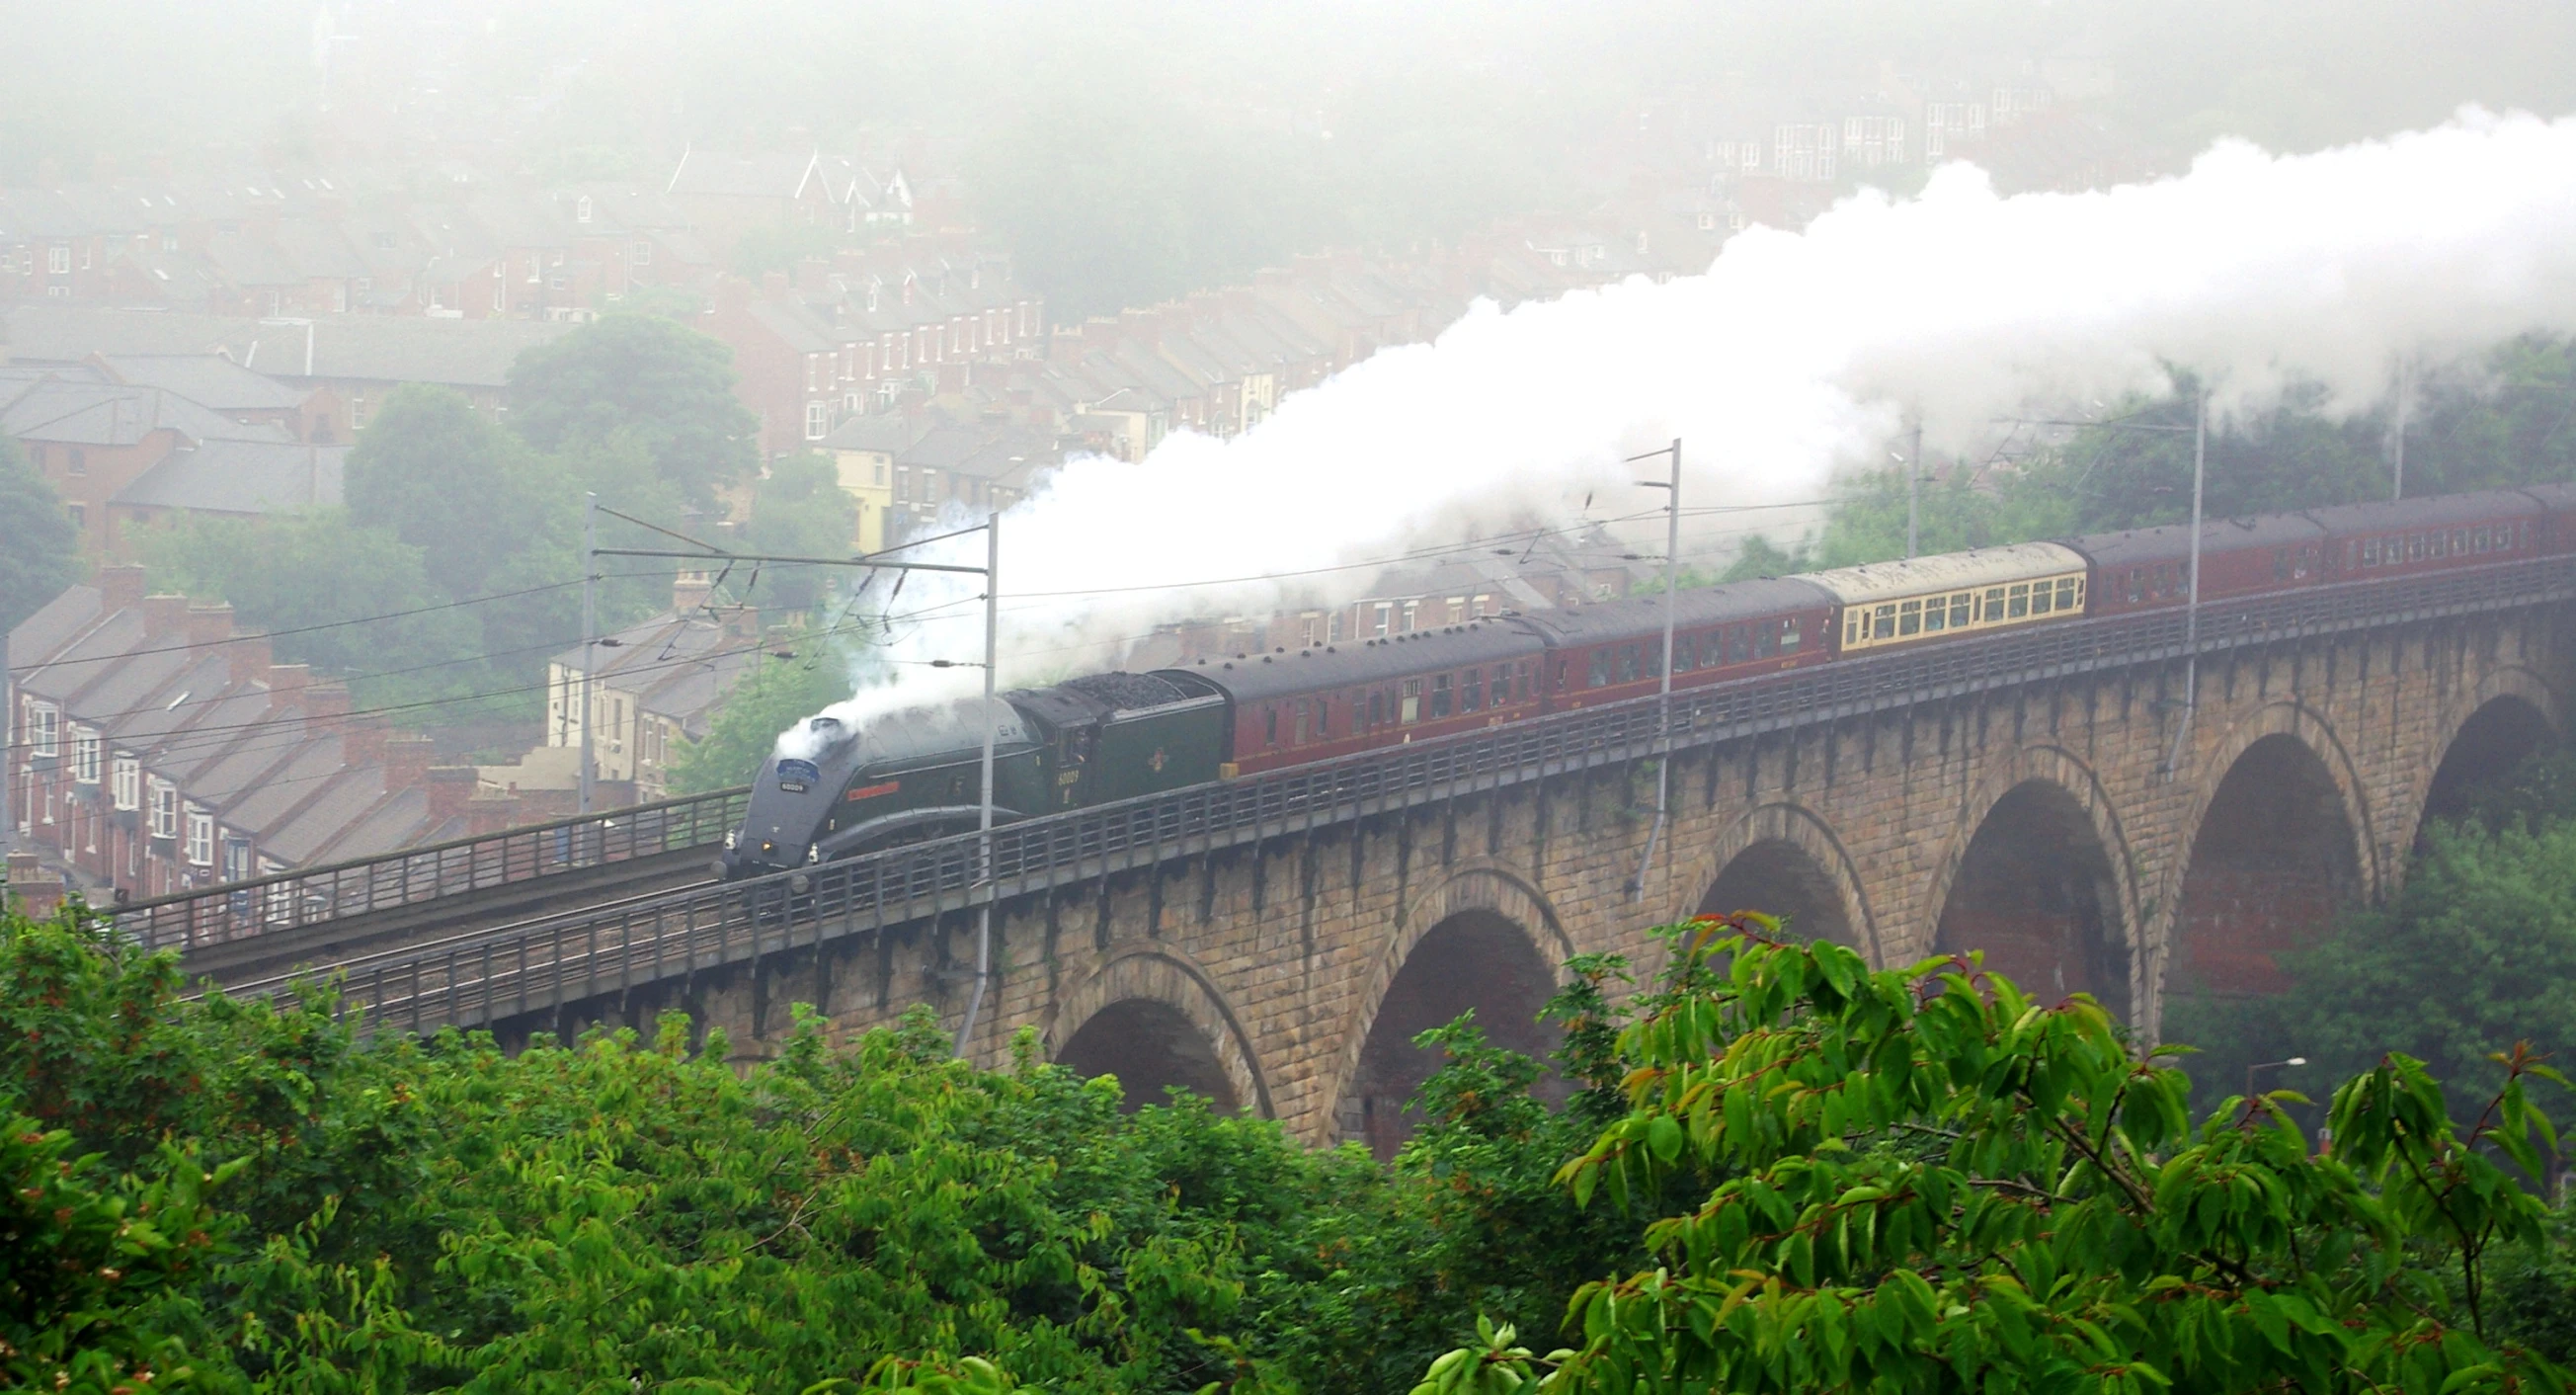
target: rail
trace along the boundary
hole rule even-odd
[[[328,921],[672,851],[716,844],[742,820],[750,787],[744,786],[556,820],[127,903],[109,910],[116,926],[146,948],[186,948]]]
[[[355,958],[331,967],[344,974],[343,1010],[362,1010],[377,1025],[413,1030],[487,1023],[750,958],[1208,850],[1285,835],[1464,794],[1658,754],[1668,731],[1677,750],[2113,668],[2172,663],[2185,657],[2185,617],[2177,610],[2081,621],[1801,669],[1673,694],[1667,729],[1662,698],[1647,697],[1289,770],[1030,820],[995,831],[989,875],[978,876],[978,838],[964,834],[744,882],[701,887],[497,927]],[[2200,655],[2576,598],[2576,556],[2494,565],[2396,581],[2356,583],[2202,606]],[[292,980],[286,975],[236,987],[241,994],[273,993]]]

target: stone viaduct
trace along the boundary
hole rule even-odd
[[[1616,950],[1652,972],[1650,927],[1706,910],[1769,909],[1886,967],[1968,948],[2040,995],[2089,990],[2152,1035],[2169,994],[2262,992],[2279,984],[2272,954],[2318,933],[2338,907],[2391,892],[2422,821],[2563,731],[2571,652],[2562,606],[2528,606],[2244,647],[2204,657],[2187,725],[2180,662],[2136,663],[1679,749],[1673,758],[1669,823],[1639,895],[1631,892],[1655,802],[1653,763],[1640,759],[1509,784],[1281,836],[1195,851],[1002,901],[994,915],[995,970],[969,1054],[998,1063],[1025,1027],[1057,1061],[1119,1075],[1134,1099],[1175,1083],[1286,1123],[1303,1138],[1393,1145],[1405,1128],[1397,1109],[1433,1063],[1409,1038],[1471,1007],[1495,1042],[1540,1051],[1551,1043],[1533,1018],[1569,955]],[[974,916],[955,911],[693,976],[688,986],[585,1015],[634,1019],[678,1001],[754,1057],[774,1049],[793,1001],[817,1003],[842,1031],[865,1029],[925,1001],[955,1028],[973,980]]]

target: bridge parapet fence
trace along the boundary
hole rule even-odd
[[[1669,701],[1651,697],[1008,825],[993,832],[989,867],[970,833],[750,880],[632,899],[355,958],[335,967],[346,975],[342,1010],[363,1011],[375,1026],[414,1031],[489,1023],[731,963],[1183,855],[1274,837],[1546,776],[2104,669],[2181,661],[2187,654],[2187,620],[2181,612],[2161,611],[2057,625],[1676,692]],[[2198,629],[2199,655],[2576,598],[2576,558],[2551,558],[2202,605]],[[283,976],[237,987],[240,994],[274,993],[291,981]]]
[[[748,786],[578,816],[135,902],[109,909],[116,927],[146,948],[186,948],[280,931],[668,852],[718,844],[743,819]]]

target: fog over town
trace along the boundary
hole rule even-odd
[[[111,0],[11,14],[0,67],[0,1390],[1300,1391],[2576,1391],[2576,1168],[2559,1144],[2576,981],[2576,7],[2536,0],[1274,0],[620,0]]]

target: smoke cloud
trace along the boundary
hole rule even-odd
[[[1662,470],[1620,460],[1682,437],[1688,504],[1765,505],[1815,498],[1839,468],[1883,460],[1884,444],[1915,414],[1932,445],[1957,452],[1988,438],[1997,415],[2165,388],[2173,367],[2204,375],[2220,412],[2257,407],[2297,378],[2323,382],[2340,410],[2361,410],[2383,397],[2401,360],[2428,369],[2522,331],[2576,329],[2576,122],[2470,111],[2439,128],[2302,156],[2277,157],[2238,141],[2214,145],[2183,176],[2096,192],[1998,197],[1983,171],[1954,163],[1907,201],[1864,192],[1795,233],[1754,228],[1730,240],[1707,274],[1658,285],[1640,280],[1505,311],[1481,304],[1432,343],[1382,351],[1314,390],[1290,396],[1262,425],[1230,441],[1178,434],[1138,463],[1078,458],[1002,520],[1001,683],[1106,665],[1158,622],[1219,613],[1263,613],[1358,587],[1371,572],[1329,570],[1532,515],[1559,516],[1590,490],[1628,512],[1661,504],[1629,481]],[[977,580],[917,573],[903,592],[888,656],[899,679],[832,709],[846,720],[976,689],[979,672],[924,664],[982,657]],[[927,549],[943,560],[981,565],[978,535]]]

